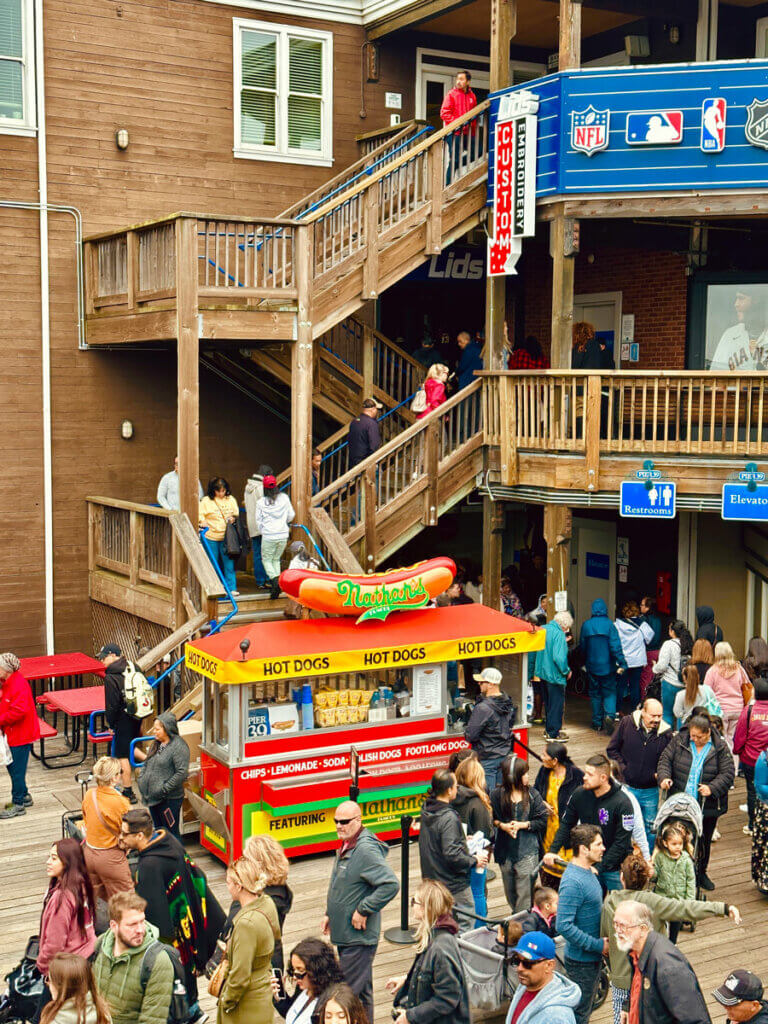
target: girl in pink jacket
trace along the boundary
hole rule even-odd
[[[51,881],[44,901],[40,925],[37,966],[43,976],[47,977],[50,960],[56,952],[76,954],[88,958],[94,952],[95,936],[93,918],[94,898],[92,886],[88,875],[80,843],[71,837],[57,841],[51,848],[46,864],[46,872]],[[44,1003],[50,998],[46,991]]]
[[[446,393],[445,386],[449,373],[448,367],[437,362],[431,366],[427,374],[424,384],[426,399],[426,409],[418,414],[417,418],[423,418],[446,401]]]

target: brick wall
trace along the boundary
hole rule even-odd
[[[685,257],[675,252],[613,248],[591,249],[595,261],[590,263],[585,252],[576,258],[575,295],[622,291],[622,313],[635,315],[635,339],[640,345],[640,361],[631,367],[639,369],[685,369],[687,283]],[[542,250],[535,250],[526,257],[524,269],[525,332],[535,334],[547,351],[551,341],[551,299],[552,275],[551,258]]]

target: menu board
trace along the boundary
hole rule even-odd
[[[444,668],[442,664],[430,664],[432,665],[414,666],[412,678],[412,694],[410,706],[410,717],[422,715],[439,714],[443,709],[443,701],[444,683],[443,674]]]

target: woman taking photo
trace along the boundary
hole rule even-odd
[[[491,795],[494,824],[497,830],[494,852],[495,859],[500,866],[506,899],[513,913],[529,910],[532,904],[533,875],[538,861],[541,843],[547,827],[547,810],[538,790],[529,787],[529,769],[528,762],[510,753],[501,764],[501,783]]]
[[[460,928],[452,915],[453,897],[441,882],[424,880],[411,900],[416,923],[417,955],[407,975],[390,978],[386,984],[386,989],[394,995],[394,1024],[470,1024],[470,1011],[466,978],[456,937]]]
[[[561,816],[574,790],[581,786],[583,779],[583,771],[575,765],[569,756],[566,745],[558,740],[547,743],[541,759],[542,765],[538,772],[533,786],[543,800],[548,817],[543,842],[544,850],[548,849],[558,830]],[[540,870],[542,885],[558,889],[563,869],[555,867]],[[558,855],[565,860],[572,858],[572,851],[561,850]]]
[[[287,976],[295,981],[296,987],[292,996],[281,994],[280,984],[274,976],[271,980],[274,1006],[288,1024],[311,1024],[320,999],[330,987],[344,981],[333,947],[320,939],[310,938],[298,943],[291,952]]]
[[[706,713],[698,713],[691,716],[686,727],[674,736],[660,756],[658,767],[659,789],[673,793],[685,792],[702,804],[703,830],[698,846],[696,868],[698,885],[709,892],[716,888],[707,875],[712,839],[718,817],[727,811],[729,790],[735,779],[733,759],[727,744],[712,725]]]
[[[236,575],[233,560],[227,553],[225,541],[227,526],[237,522],[239,515],[238,501],[232,495],[228,482],[223,478],[214,478],[209,481],[206,495],[199,503],[199,525],[201,530],[207,528],[205,536],[215,566],[219,567],[227,587],[233,595],[238,596]]]
[[[715,659],[704,679],[704,683],[712,689],[722,709],[722,716],[726,741],[733,754],[733,739],[737,723],[745,704],[741,685],[750,682],[748,675],[737,660],[730,644],[722,641],[715,645],[714,651]],[[738,757],[734,754],[734,769],[738,769]]]
[[[98,991],[89,961],[78,955],[57,952],[50,961],[48,984],[52,1001],[46,1005],[41,1015],[41,1024],[112,1024],[108,1007]]]
[[[37,968],[47,981],[50,963],[55,953],[70,953],[89,958],[95,947],[93,888],[86,868],[81,844],[72,837],[56,841],[50,849],[46,864],[46,872],[50,881],[44,901],[40,924]],[[39,1004],[41,1009],[50,999],[47,987]]]
[[[469,758],[460,762],[456,769],[457,794],[452,803],[459,815],[460,821],[465,827],[469,838],[479,831],[490,841],[493,833],[491,802],[486,789],[486,778],[484,769],[476,758]],[[486,881],[487,868],[472,868],[470,879],[470,885],[474,901],[475,913],[483,917],[487,917]]]
[[[20,660],[11,652],[0,654],[0,731],[4,733],[9,745],[12,761],[7,767],[11,782],[11,801],[0,813],[0,820],[25,815],[27,807],[32,806],[33,801],[26,784],[26,773],[29,756],[33,743],[40,737],[39,722],[30,685],[20,671]]]
[[[281,937],[274,903],[263,892],[266,881],[265,875],[259,875],[251,861],[241,856],[227,868],[226,883],[232,899],[239,902],[240,908],[234,919],[225,954],[229,964],[227,974],[219,995],[217,1019],[218,1024],[272,1024],[273,1016],[270,980],[271,958],[275,943]]]
[[[142,797],[149,810],[156,829],[165,828],[180,840],[181,807],[184,799],[184,785],[188,777],[190,753],[187,743],[179,734],[177,720],[172,712],[168,711],[156,717],[152,730],[154,738],[138,776],[138,787]]]
[[[690,657],[693,647],[693,639],[682,620],[674,620],[669,627],[669,637],[661,646],[658,659],[653,668],[654,675],[661,678],[661,697],[664,721],[673,728],[675,724],[674,715],[674,701],[682,687],[680,676],[683,658]]]
[[[270,597],[274,600],[280,597],[279,579],[281,558],[286,546],[289,534],[289,524],[295,519],[295,512],[287,494],[278,490],[275,477],[267,474],[263,480],[264,493],[256,505],[256,522],[261,534],[261,555],[266,575],[271,585]]]
[[[83,848],[85,864],[93,887],[95,900],[101,899],[106,901],[117,892],[135,890],[125,851],[118,844],[123,816],[130,807],[130,801],[115,788],[115,783],[120,779],[122,768],[118,759],[110,757],[101,757],[94,764],[92,772],[96,787],[87,791],[81,805],[85,836]]]
[[[417,419],[423,418],[446,401],[446,391],[445,387],[449,374],[449,368],[441,363],[436,363],[429,368],[423,385],[426,399],[426,408],[421,412],[417,414]]]
[[[346,983],[331,986],[325,993],[317,1008],[317,1024],[370,1024],[362,1003]]]
[[[283,849],[277,841],[268,835],[256,834],[247,840],[243,849],[243,856],[252,862],[258,874],[266,877],[265,895],[271,898],[277,911],[279,927],[282,934],[285,919],[292,906],[293,894],[287,883],[289,862]],[[282,938],[276,942],[272,958],[272,966],[282,971],[284,967]]]

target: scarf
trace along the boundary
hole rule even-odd
[[[690,747],[692,758],[691,767],[685,790],[687,794],[697,800],[699,799],[699,794],[698,790],[705,760],[709,752],[712,748],[712,742],[710,739],[700,752],[692,741]]]

